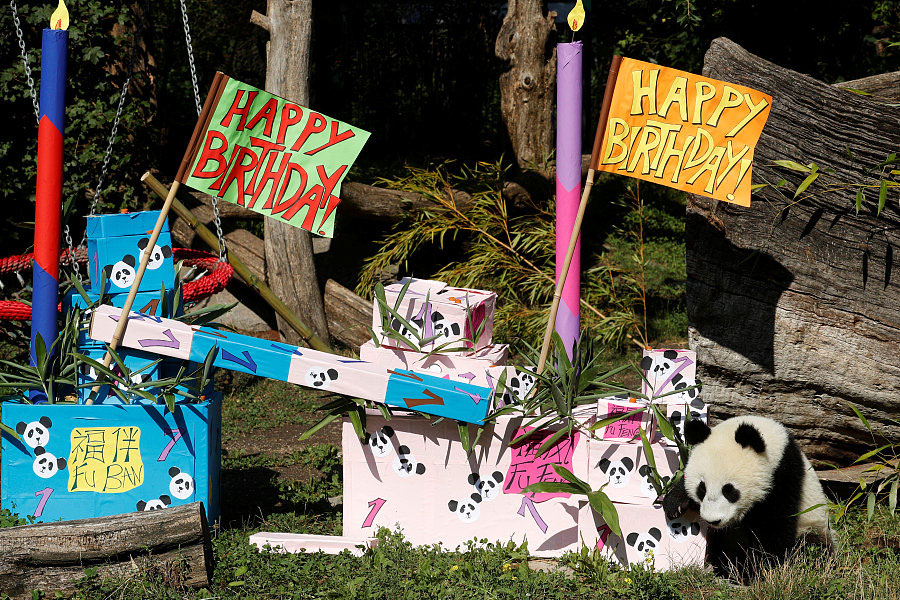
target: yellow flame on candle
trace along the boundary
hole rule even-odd
[[[59,0],[59,4],[53,13],[52,13],[50,21],[52,30],[67,30],[69,25],[69,13],[63,0]]]
[[[576,4],[567,16],[568,23],[573,32],[578,31],[583,25],[585,18],[585,11],[581,0],[577,0]]]

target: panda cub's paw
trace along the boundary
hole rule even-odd
[[[678,519],[689,507],[691,503],[691,499],[688,495],[682,478],[676,483],[664,497],[662,502],[662,506],[666,516],[670,520]]]

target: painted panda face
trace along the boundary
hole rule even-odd
[[[169,488],[170,492],[175,498],[183,500],[189,498],[194,492],[195,487],[193,477],[186,473],[182,472],[176,467],[170,467],[169,474],[172,479],[169,484]]]
[[[435,311],[431,316],[433,335],[437,337],[437,341],[440,342],[445,338],[449,338],[458,337],[460,334],[460,328],[458,323],[448,321],[441,313]]]
[[[751,508],[766,497],[772,487],[774,474],[790,439],[784,427],[768,418],[749,416],[730,419],[711,429],[699,419],[687,422],[685,426],[685,441],[693,447],[684,472],[685,489],[692,500],[700,505],[700,517],[713,528],[726,527],[739,523]],[[789,486],[803,482],[787,482]]]
[[[654,560],[654,556],[663,534],[655,527],[650,529],[647,533],[632,532],[626,537],[626,542],[640,553],[643,561],[648,561],[652,564]]]
[[[622,458],[611,461],[605,457],[598,462],[597,466],[603,473],[607,475],[609,483],[613,488],[621,488],[627,486],[629,482],[634,463],[632,459],[626,456]]]
[[[477,473],[470,474],[467,481],[474,486],[475,490],[481,497],[485,501],[490,501],[494,499],[501,493],[503,478],[503,474],[499,471],[494,471],[490,476],[483,478]]]
[[[163,263],[166,258],[170,258],[172,255],[172,249],[167,245],[161,247],[158,245],[154,245],[149,257],[147,265],[147,270],[154,270],[159,268]],[[149,243],[149,238],[142,238],[138,243],[140,254],[138,260],[143,260],[143,255],[147,250],[147,246]]]
[[[43,415],[39,420],[28,423],[20,422],[16,425],[16,432],[20,434],[27,445],[32,448],[40,446],[45,446],[49,441],[49,429],[52,425],[51,419]]]
[[[638,473],[641,475],[641,491],[644,496],[648,498],[656,499],[659,495],[653,483],[653,475],[652,470],[649,465],[644,464],[639,467]],[[669,476],[661,476],[660,479],[663,487],[667,484],[671,477]]]
[[[684,380],[679,373],[672,380],[674,390],[679,390],[678,392],[665,397],[666,402],[670,404],[675,404],[688,405],[694,410],[701,411],[705,408],[705,404],[700,397],[701,387],[693,387],[702,385],[700,381]]]
[[[675,367],[674,361],[678,356],[676,351],[672,350],[665,350],[662,355],[646,356],[641,360],[640,366],[651,382],[655,381],[660,384],[664,382],[672,373]]]
[[[424,319],[405,319],[410,324],[411,329],[406,327],[402,322],[393,316],[390,323],[390,329],[412,344],[417,344],[422,337],[424,326]]]
[[[134,280],[136,272],[135,265],[136,265],[135,258],[130,255],[125,255],[123,259],[112,265],[108,265],[104,268],[104,272],[111,284],[119,288],[129,288],[132,284]]]
[[[150,511],[163,509],[168,507],[171,503],[171,498],[167,495],[162,495],[157,499],[153,499],[146,502],[142,500],[137,502],[136,507],[138,511]]]
[[[326,390],[330,389],[332,383],[338,379],[339,375],[337,370],[332,368],[326,369],[322,367],[312,367],[306,374],[306,385],[315,389]]]
[[[58,458],[54,455],[48,452],[41,446],[37,446],[34,450],[36,458],[33,463],[33,470],[35,474],[42,478],[51,478],[60,470],[65,468],[67,464],[65,458]]]
[[[671,538],[677,542],[682,543],[689,541],[700,534],[700,525],[695,521],[691,521],[683,517],[680,517],[673,520],[667,520],[668,531]]]
[[[524,402],[532,388],[534,387],[536,380],[533,374],[527,371],[516,371],[515,375],[509,378],[506,383],[507,389],[518,402]]]
[[[421,475],[425,473],[426,469],[425,465],[416,461],[415,457],[411,453],[409,447],[402,445],[397,448],[397,455],[394,460],[393,467],[398,476],[405,478],[415,475]]]
[[[483,498],[477,493],[473,493],[467,498],[458,501],[454,500],[449,501],[448,506],[449,510],[455,513],[461,522],[466,523],[477,521],[480,516],[480,504]]]
[[[390,440],[394,435],[394,430],[389,426],[385,426],[370,435],[368,433],[366,441],[374,456],[380,458],[390,455],[393,451],[393,446]]]

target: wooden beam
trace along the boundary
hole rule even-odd
[[[166,579],[176,586],[205,587],[211,583],[213,571],[213,557],[208,525],[201,501],[165,509],[97,518],[29,525],[0,529],[0,589],[14,599],[32,599],[32,590],[41,590],[48,598],[57,593],[69,595],[76,591],[76,583],[85,576],[85,568],[97,567],[99,577],[126,577],[135,573],[157,570],[168,575]]]

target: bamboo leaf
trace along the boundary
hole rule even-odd
[[[676,441],[675,431],[668,419],[662,412],[660,408],[655,404],[651,404],[651,407],[657,420],[657,423],[661,434],[669,440]],[[690,411],[686,411],[686,416],[690,415]]]
[[[585,482],[576,476],[566,468],[558,464],[553,464],[552,467],[557,474],[580,489],[584,493],[592,492],[590,486]]]
[[[365,409],[358,406],[353,410],[349,411],[348,415],[356,433],[359,439],[364,442],[366,437],[365,422]]]
[[[868,430],[871,432],[871,427],[868,421],[862,414],[856,406],[852,403],[848,402],[848,404],[852,410]]]
[[[867,503],[867,520],[870,521],[872,520],[874,514],[875,502],[875,493],[870,491],[868,494]]]
[[[13,437],[21,441],[21,437],[15,430],[0,422],[0,430]]]
[[[600,491],[596,491],[587,494],[589,502],[593,510],[599,514],[609,527],[612,532],[621,538],[622,534],[619,522],[618,514],[615,506],[604,492]]]
[[[464,451],[468,454],[471,450],[469,443],[469,434],[467,424],[463,422],[457,421],[457,425],[460,439]]]
[[[794,198],[796,198],[804,191],[818,178],[819,174],[818,172],[811,172],[801,183],[798,187],[794,194]]]
[[[523,488],[523,492],[534,493],[566,493],[579,495],[584,493],[579,487],[573,484],[564,482],[538,482]]]
[[[587,427],[588,430],[594,431],[616,422],[644,412],[647,407],[643,407],[627,413],[623,413],[602,419]]]
[[[332,413],[327,415],[309,429],[301,434],[298,441],[304,441],[336,419],[340,416],[340,413]]]
[[[856,202],[855,206],[856,210],[856,214],[858,215],[861,209],[864,198],[863,190],[858,188],[856,195]]]
[[[772,162],[778,166],[789,169],[793,171],[809,173],[813,170],[811,168],[791,160],[776,160]]]
[[[880,183],[878,202],[877,215],[880,215],[885,205],[887,194],[887,180],[882,179]]]
[[[565,429],[560,429],[552,435],[545,441],[542,444],[538,449],[535,455],[537,457],[539,457],[546,452],[552,448],[562,437],[568,434],[568,431]]]
[[[878,454],[884,450],[892,447],[892,444],[887,444],[877,448],[869,451],[865,453],[855,460],[854,464],[861,462]]]
[[[898,498],[898,484],[900,484],[900,480],[896,478],[891,482],[891,485],[888,497],[889,507],[892,514],[896,511],[897,504]]]

